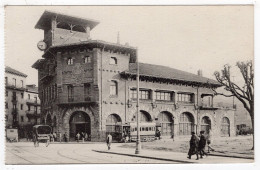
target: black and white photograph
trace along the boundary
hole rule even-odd
[[[254,67],[254,4],[246,5],[165,5],[143,6],[139,5],[95,6],[86,5],[76,6],[16,6],[8,5],[4,6],[4,61],[2,89],[3,107],[3,135],[5,150],[3,154],[5,165],[19,165],[128,164],[251,164],[255,162],[255,135],[254,98]]]

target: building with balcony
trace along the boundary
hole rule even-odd
[[[10,67],[6,67],[5,72],[5,111],[6,125],[5,123],[6,128],[19,128],[19,137],[25,137],[27,132],[32,130],[32,126],[40,123],[40,104],[38,96],[38,90],[36,85],[26,85],[26,79],[27,75]]]
[[[51,125],[59,133],[67,133],[72,141],[77,132],[85,132],[91,135],[91,141],[104,141],[106,133],[115,131],[115,126],[136,122],[136,98],[137,94],[136,85],[136,48],[126,45],[90,39],[90,30],[94,28],[98,23],[97,21],[76,17],[49,11],[45,11],[34,28],[44,29],[44,41],[47,47],[44,52],[42,58],[35,62],[32,67],[38,69],[39,96],[41,100],[42,116],[42,122]],[[200,75],[194,74],[168,67],[144,63],[140,63],[140,110],[141,122],[155,122],[160,125],[162,136],[166,138],[190,136],[192,131],[198,132],[204,129],[207,133],[210,128],[215,136],[231,136],[235,135],[234,114],[233,108],[220,108],[214,105],[214,97],[212,89],[220,87],[220,84],[214,80],[203,77]]]

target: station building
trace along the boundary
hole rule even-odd
[[[100,22],[93,20],[85,19],[49,11],[45,11],[34,28],[44,30],[44,44],[47,48],[44,51],[42,58],[35,62],[32,67],[36,68],[38,72],[39,96],[41,100],[42,116],[42,123],[51,125],[56,132],[63,134],[66,132],[69,136],[70,140],[73,140],[77,132],[83,131],[91,135],[91,141],[104,141],[107,132],[114,132],[116,126],[136,122],[136,61],[137,49],[128,45],[107,42],[100,40],[92,40],[90,37],[90,31]],[[168,138],[174,137],[178,138],[189,136],[192,131],[198,132],[203,129],[207,133],[210,128],[215,136],[231,136],[235,135],[234,115],[235,110],[231,108],[221,108],[214,105],[214,94],[211,88],[217,88],[221,86],[217,81],[206,78],[201,75],[194,74],[168,67],[143,63],[139,63],[140,73],[140,122],[154,122],[161,125],[160,129],[163,137]]]

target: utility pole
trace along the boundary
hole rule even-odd
[[[135,154],[140,154],[141,148],[140,132],[139,121],[139,68],[138,53],[138,49],[136,49],[136,56],[137,72],[136,76],[137,88],[137,106],[136,104],[137,111],[136,115],[137,125],[137,134],[136,147]]]
[[[233,109],[235,109],[235,97],[233,95]],[[234,82],[234,77],[236,76],[232,76],[233,78],[233,84]]]

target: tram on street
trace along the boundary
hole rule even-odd
[[[45,145],[47,148],[50,143],[50,135],[52,131],[52,128],[50,126],[46,125],[36,125],[34,126],[33,127],[33,139],[34,145],[35,147],[39,147],[39,143],[45,143]]]
[[[139,126],[140,130],[140,138],[142,142],[154,141],[156,136],[156,123],[152,122],[140,122]],[[135,122],[131,123],[130,124],[130,141],[136,141],[137,139],[137,123]]]

